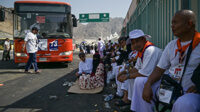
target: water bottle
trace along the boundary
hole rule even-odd
[[[111,94],[107,96],[104,98],[104,101],[109,101],[114,98],[114,95]]]

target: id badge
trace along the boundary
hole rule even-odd
[[[175,79],[176,80],[179,82],[183,74],[184,66],[180,64],[176,66],[174,70],[174,76],[173,76]]]
[[[168,103],[170,103],[173,91],[167,89],[161,88],[160,88],[158,92],[159,100],[160,101],[164,103],[170,104]]]

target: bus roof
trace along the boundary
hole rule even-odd
[[[40,3],[49,4],[62,4],[72,6],[68,3],[64,2],[50,1],[38,1],[40,0],[36,1],[38,0],[29,1],[25,0],[20,0],[22,1],[15,1],[15,3],[35,3],[42,4]]]

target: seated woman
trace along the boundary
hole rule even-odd
[[[77,77],[81,76],[83,74],[91,74],[93,69],[93,59],[89,58],[87,58],[85,57],[85,53],[81,52],[80,54],[79,52],[79,57],[81,60],[81,62],[79,64],[79,70],[76,74]]]
[[[90,67],[91,66],[93,66],[91,71],[90,75],[87,75],[83,73],[84,74],[80,75],[79,74],[78,72],[77,75],[80,76],[79,79],[79,85],[81,89],[93,89],[95,88],[104,86],[104,67],[103,63],[100,62],[100,55],[96,53],[93,56],[93,58],[92,65],[90,63]],[[80,68],[79,66],[79,70],[80,72]],[[89,65],[84,65],[87,66]],[[84,68],[83,66],[82,68]],[[88,66],[87,68],[89,68]]]

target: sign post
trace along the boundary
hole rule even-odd
[[[109,22],[109,13],[88,13],[86,14],[79,14],[79,21],[80,23],[93,22]]]

